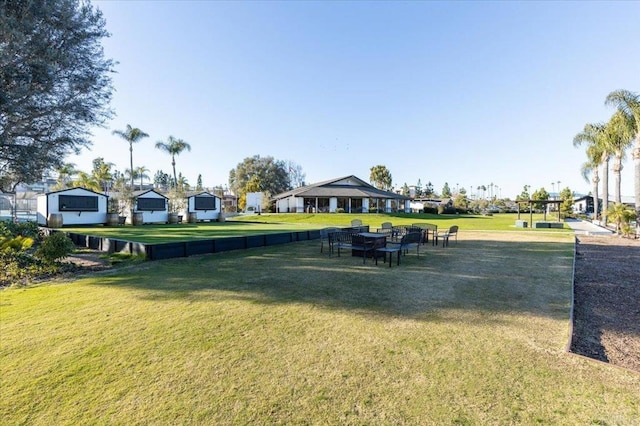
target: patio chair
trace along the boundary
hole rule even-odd
[[[329,251],[330,255],[333,251],[333,246],[328,234],[339,231],[338,230],[338,228],[334,227],[329,227],[320,230],[321,252],[322,254],[323,252],[323,247],[326,241]]]
[[[444,247],[449,245],[449,240],[451,237],[455,237],[456,243],[457,245],[457,238],[458,226],[456,225],[452,225],[448,230],[441,232],[437,232],[435,235],[435,243],[437,246],[439,238],[442,238],[443,245],[442,246]]]
[[[388,252],[390,257],[389,262],[389,266],[391,267],[393,251],[397,253],[397,264],[400,265],[400,258],[402,253],[407,254],[410,248],[415,247],[418,258],[419,256],[419,249],[422,237],[421,232],[411,232],[403,235],[399,242],[387,242],[386,247],[377,248],[376,252],[384,253],[383,254],[386,263],[386,255]],[[377,256],[375,256],[376,260],[376,266],[377,264]]]
[[[340,231],[329,234],[333,242],[333,246],[337,248],[339,258],[341,254],[341,249],[357,251],[362,253],[363,261],[363,265],[366,261],[366,257],[369,252],[373,253],[374,249],[374,242],[365,238],[364,236],[345,231]]]
[[[421,223],[417,224],[413,224],[412,226],[418,227],[422,229],[423,231],[423,244],[429,242],[429,237],[431,234],[432,238],[432,245],[436,245],[435,239],[435,235],[437,232],[437,225],[428,223]]]
[[[351,226],[354,227],[362,226],[362,224],[363,224],[361,219],[353,219],[351,222]]]

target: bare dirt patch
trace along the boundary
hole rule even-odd
[[[571,348],[572,352],[640,372],[640,240],[625,239],[614,236],[578,236],[575,277],[574,325]]]

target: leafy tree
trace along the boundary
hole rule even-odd
[[[172,136],[169,136],[166,143],[161,141],[156,142],[155,147],[171,155],[174,180],[174,185],[178,187],[178,179],[176,174],[175,161],[175,156],[181,154],[184,150],[190,151],[191,147],[188,143],[181,139],[176,138]]]
[[[423,190],[423,195],[427,197],[431,197],[434,196],[434,189],[432,183],[429,181],[425,187],[424,192]]]
[[[200,174],[199,173],[197,180],[196,190],[198,191],[202,191],[203,189],[202,179],[202,175]]]
[[[419,178],[415,188],[415,197],[418,198],[422,197],[423,194],[421,181]]]
[[[532,200],[548,200],[549,198],[549,194],[545,189],[544,187],[532,192],[534,193],[530,196]],[[545,206],[541,203],[534,203],[534,208],[537,209],[543,209]]]
[[[570,188],[567,187],[560,191],[559,197],[562,202],[559,206],[560,210],[561,217],[570,217],[573,213],[574,195]]]
[[[448,182],[445,182],[445,183],[442,190],[442,197],[445,198],[451,198],[452,195],[451,190],[448,184]]]
[[[379,189],[386,190],[390,190],[392,187],[392,176],[389,170],[383,165],[377,165],[370,168],[370,181],[372,185]]]
[[[246,158],[233,169],[229,173],[229,185],[232,192],[240,197],[245,193],[245,188],[250,179],[255,176],[260,185],[259,191],[274,194],[278,194],[291,189],[288,170],[284,161],[276,160],[271,156],[263,157],[256,154],[255,156]]]
[[[82,147],[90,145],[90,126],[103,124],[112,114],[108,106],[111,98],[112,86],[109,74],[113,71],[114,61],[104,58],[101,40],[108,35],[102,13],[89,3],[75,0],[15,0],[0,2],[0,189],[10,193],[19,182],[34,181],[42,177],[43,172],[61,166],[65,157],[72,152],[78,153]]]
[[[138,128],[134,128],[130,125],[128,123],[125,130],[115,130],[111,133],[120,137],[129,143],[130,157],[130,185],[133,190],[134,184],[134,180],[133,153],[133,144],[138,142],[142,139],[149,136],[147,133]]]
[[[401,190],[401,194],[405,196],[409,196],[410,195],[410,191],[408,186],[406,182],[405,182]]]
[[[626,116],[626,122],[629,132],[635,136],[635,143],[632,149],[632,157],[634,161],[634,193],[636,214],[640,216],[640,94],[625,90],[616,90],[608,95],[605,102],[608,105],[614,106]]]
[[[156,187],[161,188],[165,190],[170,186],[172,181],[171,176],[167,173],[163,172],[162,170],[159,170],[155,173],[154,177],[153,182]]]

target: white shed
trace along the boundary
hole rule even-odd
[[[62,219],[62,223],[56,223],[55,226],[65,225],[75,225],[102,224],[106,223],[108,196],[80,187],[76,187],[39,195],[37,197],[37,223],[42,226],[54,226],[50,221]]]
[[[192,195],[187,198],[187,210],[189,223],[190,222],[209,220],[213,221],[218,219],[222,206],[220,198],[207,192],[202,192],[197,194]]]
[[[142,191],[137,191],[133,193],[134,207],[134,220],[131,222],[135,224],[150,223],[166,223],[169,221],[168,202],[168,198],[162,194],[153,190],[146,190]],[[141,216],[141,223],[136,223],[135,218]]]

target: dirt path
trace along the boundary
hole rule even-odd
[[[616,236],[585,236],[579,235],[576,260],[575,283],[574,326],[571,348],[572,352],[630,369],[640,372],[640,240],[623,239]]]

